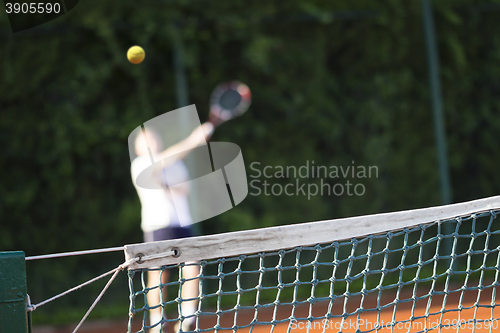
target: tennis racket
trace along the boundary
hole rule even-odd
[[[218,85],[211,94],[210,105],[209,122],[213,124],[214,127],[218,126],[226,121],[241,115],[248,110],[251,103],[251,92],[247,85],[238,81],[230,81]]]

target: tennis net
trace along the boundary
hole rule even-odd
[[[126,260],[137,259],[128,269],[130,296],[129,332],[168,331],[174,328],[181,331],[210,332],[214,331],[255,332],[331,331],[340,332],[426,332],[430,331],[491,332],[497,329],[500,316],[496,295],[500,266],[500,227],[495,219],[500,211],[500,196],[470,202],[422,209],[291,225],[215,235],[125,246]]]

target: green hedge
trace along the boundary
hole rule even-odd
[[[175,81],[172,56],[174,32],[179,31],[183,42],[190,103],[196,104],[202,120],[206,119],[209,95],[214,86],[223,80],[240,79],[251,87],[254,99],[251,109],[242,117],[220,127],[212,140],[233,142],[241,146],[249,177],[257,175],[249,166],[254,162],[272,166],[302,166],[308,161],[325,166],[378,166],[378,178],[352,180],[364,184],[367,192],[362,196],[260,196],[251,195],[235,209],[199,225],[205,234],[435,205],[440,204],[439,183],[420,2],[395,1],[288,1],[196,0],[127,2],[86,0],[63,17],[45,25],[13,35],[9,31],[6,15],[0,15],[2,50],[0,54],[0,134],[2,179],[0,187],[0,250],[23,250],[30,255],[115,246],[141,241],[139,202],[130,180],[127,138],[132,129],[150,118],[176,108]],[[500,37],[498,33],[499,2],[449,1],[434,2],[453,196],[455,202],[498,194],[500,185],[497,161],[499,149]],[[124,258],[119,254],[28,263],[28,279],[31,298],[36,302],[118,265]],[[97,286],[39,311],[47,318],[58,309],[89,306],[101,286]],[[136,44],[143,46],[147,53],[145,63],[135,67],[126,61],[126,50]],[[107,304],[121,306],[127,302],[126,280],[111,289]],[[272,178],[269,182],[284,185],[296,179]],[[301,184],[318,183],[320,179],[297,179]],[[325,179],[333,185],[337,179]]]

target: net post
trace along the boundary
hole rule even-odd
[[[27,302],[27,290],[26,273],[25,254],[21,251],[13,252],[0,252],[0,332],[24,333],[28,333],[30,330],[28,323]]]

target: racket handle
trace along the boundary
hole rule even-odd
[[[218,117],[214,116],[211,112],[209,115],[209,118],[207,122],[210,123],[214,126],[216,126],[217,118]]]
[[[209,114],[209,117],[208,122],[212,124],[214,128],[220,125],[223,121],[215,112],[211,111]]]

